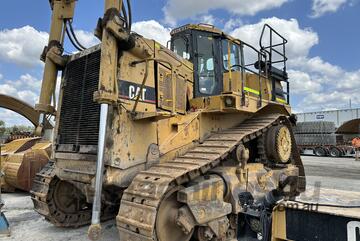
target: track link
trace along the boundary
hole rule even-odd
[[[138,174],[124,193],[120,206],[120,210],[117,219],[117,226],[119,230],[121,241],[152,241],[156,240],[155,230],[156,228],[156,220],[158,209],[163,198],[170,189],[188,182],[204,174],[213,168],[217,166],[239,145],[259,137],[269,129],[273,125],[282,122],[291,128],[291,124],[287,118],[279,114],[273,114],[252,118],[244,122],[237,127],[232,128],[214,133],[201,144],[183,155],[178,157],[170,162],[155,165],[149,169]],[[293,164],[298,166],[300,170],[300,177],[303,173],[303,169],[300,157],[293,157]]]

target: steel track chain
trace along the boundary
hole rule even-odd
[[[280,123],[280,121],[286,122],[286,125],[291,128],[291,124],[287,118],[279,114],[272,114],[259,117],[254,117],[244,122],[237,127],[232,128],[214,133],[202,143],[195,148],[169,162],[158,164],[145,171],[140,172],[125,191],[121,201],[119,213],[117,217],[117,226],[119,230],[121,241],[153,241],[157,239],[155,233],[157,212],[163,198],[169,189],[186,183],[204,174],[213,168],[217,166],[239,145],[259,137],[269,129],[273,125]],[[300,156],[293,161],[295,165],[302,167]]]

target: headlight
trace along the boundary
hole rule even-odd
[[[224,100],[225,106],[226,107],[235,107],[235,98],[231,96],[227,96],[227,98],[226,96]]]

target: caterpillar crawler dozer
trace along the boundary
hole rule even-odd
[[[53,13],[49,43],[42,55],[45,65],[41,94],[37,109],[41,113],[40,122],[50,115],[56,115],[53,159],[35,178],[32,194],[35,209],[55,226],[74,227],[91,224],[88,235],[93,240],[100,238],[101,230],[100,221],[116,217],[120,240],[126,241],[155,240],[161,241],[216,240],[267,240],[273,204],[280,199],[293,199],[305,189],[305,176],[303,166],[295,144],[292,127],[296,121],[291,115],[285,51],[286,40],[268,25],[264,27],[259,50],[207,24],[191,24],[172,30],[169,50],[154,40],[147,39],[131,31],[131,1],[105,0],[105,14],[98,22],[95,34],[101,41],[100,45],[85,49],[77,39],[72,24],[76,0],[50,0]],[[63,45],[66,34],[80,51],[70,56],[63,55]],[[61,89],[56,114],[53,99],[58,71],[62,72]]]

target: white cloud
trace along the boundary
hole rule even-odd
[[[25,74],[20,76],[19,79],[15,80],[5,80],[3,84],[0,84],[0,93],[14,97],[24,101],[29,104],[33,106],[38,100],[41,85],[41,81],[37,79],[29,74]]]
[[[23,67],[30,67],[30,68],[43,64],[40,60],[40,56],[44,48],[47,44],[48,38],[48,33],[46,32],[39,31],[34,28],[30,26],[25,26],[20,28],[8,29],[0,30],[0,60],[5,62],[14,63]],[[80,43],[85,47],[91,47],[101,42],[95,37],[93,33],[82,30],[75,30],[76,35]]]
[[[14,87],[8,84],[0,84],[0,93],[3,94],[11,96],[17,96],[17,89]]]
[[[318,34],[310,28],[301,28],[297,20],[295,19],[286,20],[284,19],[280,19],[276,17],[266,19],[262,19],[259,23],[244,25],[234,30],[229,34],[240,39],[252,45],[257,48],[259,48],[259,41],[264,24],[268,24],[285,37],[289,42],[287,46],[287,56],[291,59],[296,59],[302,57],[306,57],[311,49],[314,45],[318,44],[319,40]],[[265,36],[264,40],[266,41],[270,39]]]
[[[25,74],[20,76],[17,80],[7,80],[4,76],[0,83],[0,93],[19,99],[32,106],[38,101],[41,81],[37,79],[29,74]],[[3,120],[7,126],[20,125],[27,125],[32,126],[31,122],[22,116],[12,111],[0,107],[0,120]]]
[[[313,0],[312,11],[312,13],[311,17],[316,18],[323,16],[324,14],[338,11],[339,8],[345,4],[348,0]]]
[[[43,49],[47,42],[48,36],[47,32],[42,32],[37,30],[30,26],[25,26],[21,28],[7,29],[0,31],[0,60],[16,64],[27,67],[33,67],[37,65],[41,64],[40,57],[41,52],[42,54]]]
[[[335,91],[328,93],[327,92],[321,93],[313,93],[309,94],[303,102],[303,105],[307,105],[309,106],[308,110],[317,109],[319,109],[319,107],[323,110],[331,108],[343,108],[348,105],[350,99],[352,99],[352,102],[358,104],[360,103],[360,97],[357,95],[351,95],[351,94],[340,91],[335,90]]]
[[[145,21],[137,22],[132,25],[132,30],[137,33],[140,34],[146,38],[153,39],[165,46],[170,39],[170,35],[171,29],[163,26],[158,22],[154,20],[148,20],[150,21]]]
[[[322,87],[320,83],[311,78],[309,74],[304,72],[293,70],[289,70],[288,73],[289,75],[291,92],[295,94],[306,94],[319,91],[323,88]]]
[[[20,125],[33,126],[33,124],[28,120],[24,117],[12,111],[6,109],[0,108],[0,120],[2,120],[4,121],[6,126],[9,127],[16,125]]]
[[[290,65],[297,68],[301,69],[305,71],[311,72],[315,74],[322,74],[330,77],[334,77],[339,76],[342,72],[343,70],[338,66],[333,65],[321,59],[321,57],[317,56],[316,57],[310,58],[304,57],[292,59],[289,60]]]
[[[228,20],[224,25],[224,32],[228,32],[232,31],[236,28],[238,28],[243,25],[243,23],[241,19],[239,18],[232,18]]]
[[[231,13],[239,15],[254,15],[259,12],[265,10],[276,8],[281,6],[289,0],[264,0],[260,1],[238,0],[199,0],[195,1],[191,0],[168,0],[163,10],[165,17],[165,22],[172,25],[176,24],[177,20],[189,18],[201,15],[206,14],[211,10],[219,9],[223,9]]]
[[[34,91],[26,90],[22,90],[24,91],[20,91],[16,94],[18,95],[20,99],[33,106],[38,102],[39,96],[38,94],[33,92]]]
[[[203,15],[199,17],[199,19],[200,23],[211,24],[211,25],[215,25],[216,19],[213,15],[209,14],[207,15]]]
[[[297,66],[310,76],[313,85],[307,92],[303,92],[304,96],[303,101],[299,105],[305,110],[319,110],[323,109],[336,108],[340,109],[348,106],[348,103],[351,98],[353,105],[360,105],[360,69],[356,71],[348,71],[338,66],[333,65],[324,61],[319,57],[311,58],[304,62],[303,66]],[[290,79],[290,83],[295,83],[296,88],[296,83],[303,84],[297,87],[304,88],[307,86],[307,82],[297,76],[289,76],[294,78]],[[293,66],[292,66],[292,68],[298,68]],[[320,89],[317,87],[321,86]]]
[[[337,81],[337,88],[348,90],[356,90],[358,94],[359,92],[360,94],[360,70],[356,71],[343,73],[343,77],[341,79],[341,75],[339,75],[340,79],[340,81]]]
[[[13,86],[18,89],[30,89],[35,91],[39,91],[41,87],[41,81],[34,77],[29,74],[24,74],[23,76],[22,74],[18,80],[8,80],[5,82]]]
[[[100,43],[100,41],[95,37],[93,33],[87,31],[81,30],[75,30],[75,32],[76,36],[80,43],[81,45],[82,43],[83,47],[88,48],[96,45]]]

